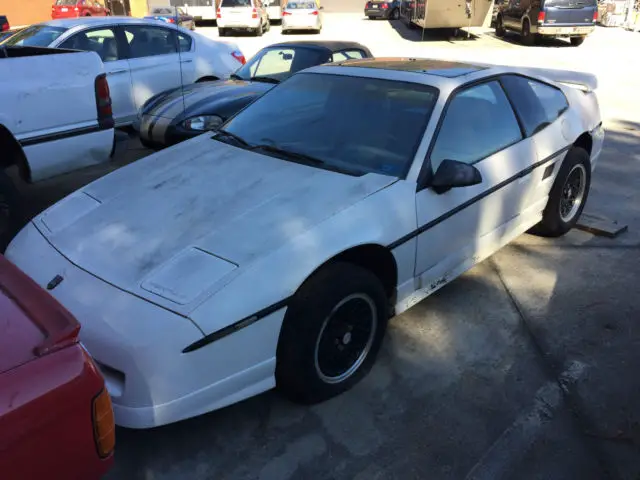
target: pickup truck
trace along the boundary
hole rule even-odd
[[[36,182],[75,170],[108,161],[115,147],[115,137],[110,92],[103,64],[99,56],[93,52],[34,47],[4,47],[0,46],[0,116],[0,253],[4,249],[13,235],[23,225],[22,206],[18,191],[7,172],[8,167],[16,166],[22,181]]]

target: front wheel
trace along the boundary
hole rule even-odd
[[[23,221],[23,215],[21,205],[19,192],[16,188],[6,172],[0,170],[0,252],[3,252],[22,225]]]
[[[572,46],[578,46],[582,45],[586,38],[585,36],[581,36],[577,37],[571,37],[570,40]]]
[[[384,337],[389,314],[389,303],[384,289],[378,278],[368,270],[353,264],[337,262],[321,269],[305,282],[294,297],[287,311],[278,342],[276,361],[276,384],[279,390],[292,401],[305,404],[317,403],[338,395],[351,388],[366,375],[374,363]]]
[[[549,195],[549,199],[544,211],[542,221],[531,229],[530,233],[546,237],[558,237],[564,235],[576,225],[587,201],[590,188],[591,174],[591,166],[589,153],[581,147],[573,147],[567,154],[560,168]]]

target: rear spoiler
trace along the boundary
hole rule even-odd
[[[591,92],[597,89],[598,85],[598,81],[596,76],[590,73],[573,71],[542,68],[517,67],[515,70],[524,74],[548,79],[554,82],[564,84],[587,92]]]
[[[475,64],[490,67],[501,67],[508,68],[508,72],[519,73],[523,75],[538,77],[557,83],[565,84],[572,87],[577,88],[586,92],[591,92],[597,89],[598,85],[598,81],[596,76],[590,73],[567,70],[563,70],[547,68],[527,67],[505,67],[504,65],[480,63],[473,62]]]

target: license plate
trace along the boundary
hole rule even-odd
[[[61,12],[68,12],[68,8],[61,8]]]
[[[373,5],[371,6],[375,9],[378,9],[379,8],[378,5]]]

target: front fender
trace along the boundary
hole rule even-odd
[[[249,323],[254,317],[286,307],[287,302],[307,278],[321,266],[348,249],[367,244],[386,246],[414,230],[416,226],[415,197],[415,182],[399,181],[340,212],[311,229],[296,235],[292,232],[292,240],[266,256],[246,267],[231,282],[193,311],[189,317],[207,334],[214,333],[236,324]],[[399,284],[413,275],[413,252],[401,258],[411,258],[411,262],[398,262]],[[414,244],[410,242],[398,248],[399,250],[414,248]]]

